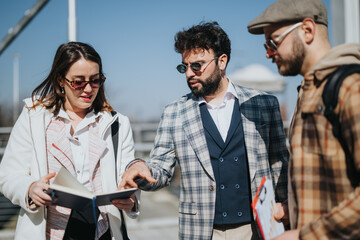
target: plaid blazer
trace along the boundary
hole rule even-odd
[[[139,187],[145,190],[155,190],[169,184],[173,175],[175,164],[179,164],[181,175],[180,200],[179,207],[179,239],[211,239],[215,209],[216,183],[211,164],[203,126],[202,124],[199,106],[192,94],[188,94],[165,108],[158,128],[154,146],[147,164],[151,171],[154,178],[159,181],[153,185],[139,183]],[[239,101],[249,168],[252,195],[254,196],[263,176],[273,180],[278,202],[287,198],[287,176],[288,154],[282,120],[277,99],[275,97],[256,90],[235,86]]]

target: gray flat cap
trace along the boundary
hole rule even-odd
[[[253,34],[264,34],[263,28],[276,23],[301,21],[306,18],[311,18],[317,23],[323,24],[327,26],[328,22],[327,15],[327,9],[324,3],[320,0],[278,0],[262,12],[258,17],[251,21],[248,25],[248,31]]]

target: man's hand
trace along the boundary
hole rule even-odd
[[[275,220],[280,221],[286,226],[289,224],[289,219],[288,206],[282,203],[276,203],[277,212],[276,213],[274,216]]]
[[[57,174],[53,173],[50,173],[36,181],[31,184],[29,188],[28,195],[32,200],[35,205],[39,207],[42,206],[50,205],[51,203],[51,198],[47,193],[46,195],[45,191],[48,190],[49,184],[48,185],[49,180],[55,176]]]
[[[275,238],[270,239],[272,240],[298,240],[299,238],[299,230],[297,229],[295,230],[285,231],[284,233]]]
[[[152,176],[150,171],[146,165],[143,161],[139,161],[132,165],[122,176],[122,180],[118,188],[118,190],[122,189],[123,188],[136,188],[138,187],[134,180],[135,179],[140,177],[145,179],[149,182],[151,183],[155,183],[156,181]]]
[[[111,203],[115,206],[120,210],[130,211],[134,206],[135,200],[135,194],[133,194],[127,199],[116,199],[111,201]]]

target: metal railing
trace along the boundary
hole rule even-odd
[[[136,155],[141,157],[148,156],[148,155],[152,148],[156,133],[156,128],[157,130],[158,123],[131,123],[135,143],[135,147]],[[0,152],[1,160],[4,153],[12,128],[13,127],[0,127]]]
[[[4,197],[2,193],[0,193],[0,229],[3,229],[14,228],[16,224],[17,218],[17,214],[19,210],[19,207],[12,204],[8,199]],[[12,128],[13,127],[0,127],[0,158],[1,160],[5,150]]]

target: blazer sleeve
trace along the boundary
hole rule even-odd
[[[119,131],[119,135],[118,152],[122,154],[118,154],[118,161],[117,161],[120,165],[120,169],[118,178],[121,182],[121,177],[125,170],[125,168],[134,158],[134,151],[135,153],[132,131],[129,119],[125,116],[118,114],[119,116],[120,127]],[[139,216],[140,212],[139,210],[140,208],[140,192],[139,190],[135,192],[136,199],[135,201],[134,206],[131,211],[126,211],[127,216],[131,218],[135,218]]]
[[[271,111],[270,133],[269,144],[269,159],[270,169],[274,186],[275,194],[277,202],[284,202],[287,198],[288,169],[289,154],[288,149],[286,143],[286,138],[284,130],[283,122],[280,110],[278,101],[276,97],[272,97],[271,100],[272,103],[270,107]]]
[[[141,189],[153,191],[169,185],[174,173],[174,169],[176,164],[176,159],[175,148],[173,138],[173,132],[174,120],[178,117],[175,105],[171,105],[166,107],[161,117],[155,140],[154,147],[150,154],[150,159],[146,163],[151,172],[153,177],[158,181],[154,184],[150,184],[146,181],[142,179],[139,183],[139,186]]]
[[[135,152],[134,143],[131,126],[128,117],[119,114],[119,118],[120,126],[119,132],[118,153],[122,153],[118,155],[118,164],[120,164],[118,174],[120,174],[120,176],[118,176],[119,182],[121,181],[121,177],[122,175],[125,171],[126,166],[135,158]]]

